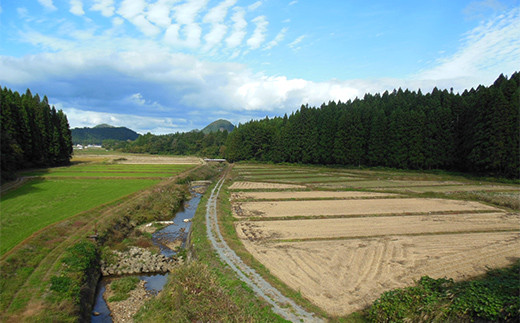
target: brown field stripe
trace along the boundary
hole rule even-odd
[[[396,194],[396,196],[369,196],[361,197],[363,196],[357,197],[329,197],[307,198],[293,198],[271,199],[254,199],[250,198],[246,199],[238,199],[232,201],[234,202],[270,202],[293,201],[308,201],[331,200],[357,200],[380,199],[391,199],[402,198],[406,195],[400,195]]]
[[[392,236],[397,237],[404,236],[408,236],[412,237],[417,236],[424,236],[447,235],[472,234],[491,233],[520,233],[519,229],[498,229],[494,230],[477,230],[459,231],[455,231],[423,233],[418,233],[377,235],[357,236],[353,237],[349,236],[339,237],[332,237],[310,238],[288,239],[275,239],[271,240],[265,239],[266,240],[259,239],[263,242],[268,243],[288,243],[297,242],[320,241],[325,241],[348,240],[365,239],[382,238]]]
[[[245,217],[235,216],[235,218],[238,218],[242,221],[267,221],[284,220],[288,221],[295,220],[328,219],[343,218],[352,218],[375,217],[394,216],[392,217],[404,216],[441,215],[473,214],[498,213],[503,212],[505,215],[508,212],[504,212],[500,209],[495,210],[471,210],[449,211],[427,212],[398,213],[369,214],[340,215],[324,215],[302,216],[298,216],[264,217],[259,216]]]

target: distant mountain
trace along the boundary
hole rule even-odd
[[[132,130],[128,128],[124,127],[116,127],[106,124],[101,124],[91,128],[86,127],[82,128],[77,128],[71,129],[72,136],[72,140],[73,144],[102,144],[102,141],[108,139],[119,140],[123,141],[130,140],[135,140],[140,135]]]
[[[226,130],[230,132],[234,129],[234,125],[230,122],[226,120],[222,119],[213,122],[207,126],[201,131],[205,134],[207,134],[213,132],[223,131]]]
[[[117,127],[107,124],[100,124],[98,125],[97,125],[94,127],[92,128],[115,128]]]

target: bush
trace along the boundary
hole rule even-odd
[[[412,321],[416,322],[433,321],[471,321],[476,320],[510,322],[520,322],[520,260],[514,265],[508,268],[490,271],[482,278],[471,281],[455,283],[450,279],[433,279],[429,277],[421,277],[416,286],[384,292],[368,310],[368,320],[375,322],[395,322]]]

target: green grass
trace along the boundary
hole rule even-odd
[[[57,177],[160,177],[158,178],[174,176],[181,172],[193,167],[193,165],[155,165],[145,164],[141,165],[129,164],[81,164],[68,167],[63,167],[30,171],[21,174],[24,176]]]
[[[0,220],[0,255],[2,255],[35,232],[49,225],[99,205],[107,203],[137,191],[158,183],[158,180],[99,180],[85,179],[75,180],[36,180],[30,181],[19,188],[2,195],[1,199],[2,213]]]
[[[130,296],[130,291],[134,290],[139,282],[140,281],[138,277],[133,276],[131,277],[125,277],[118,279],[111,283],[110,287],[115,294],[108,299],[109,302],[115,302],[125,300]]]

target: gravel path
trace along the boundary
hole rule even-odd
[[[220,231],[217,220],[217,199],[221,188],[224,182],[225,174],[213,189],[206,206],[206,219],[207,235],[220,258],[225,262],[236,272],[240,279],[246,283],[259,296],[266,300],[272,307],[274,312],[280,315],[284,318],[293,322],[324,322],[321,319],[306,311],[290,299],[283,295],[266,281],[254,270],[244,263],[226,243],[223,238]]]

